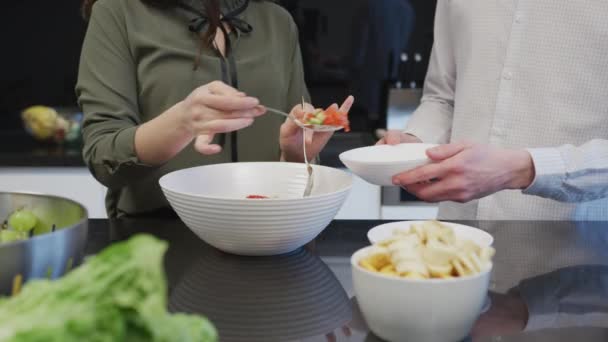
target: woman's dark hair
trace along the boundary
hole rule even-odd
[[[218,29],[221,29],[221,11],[220,0],[201,0],[202,10],[206,13],[208,25],[207,26],[207,30],[203,33],[201,33],[201,40],[207,45],[213,44],[213,40]],[[171,8],[177,6],[181,0],[139,0],[146,4],[160,8]],[[83,0],[82,13],[84,17],[87,21],[90,17],[93,5],[98,0]]]

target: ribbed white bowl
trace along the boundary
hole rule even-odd
[[[368,182],[372,184],[383,186],[393,186],[392,180],[393,176],[430,163],[432,161],[426,156],[426,151],[431,148],[437,146],[432,144],[401,144],[392,146],[386,145],[382,145],[359,148],[344,152],[339,157],[342,162],[354,173]]]
[[[204,241],[217,248],[227,252],[242,255],[274,255],[290,252],[311,241],[332,221],[344,202],[352,185],[352,177],[347,173],[336,169],[320,166],[314,166],[315,180],[311,198],[302,198],[307,176],[305,166],[301,164],[283,163],[235,163],[211,165],[176,171],[161,178],[160,185],[168,201],[186,225]],[[245,197],[252,194],[278,197],[265,200],[252,200]]]

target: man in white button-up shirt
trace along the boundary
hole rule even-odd
[[[427,153],[436,163],[395,177],[394,182],[421,198],[431,202],[441,202],[439,215],[441,219],[548,220],[608,220],[608,19],[608,1],[530,0],[438,0],[435,29],[435,43],[427,76],[422,103],[409,122],[404,133],[391,132],[382,142],[394,143],[418,141],[445,144]]]

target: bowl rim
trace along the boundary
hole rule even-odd
[[[339,155],[339,159],[345,164],[348,162],[356,163],[360,165],[381,166],[399,165],[408,163],[431,162],[431,159],[427,157],[421,158],[411,159],[407,159],[395,161],[362,161],[351,158],[348,158],[348,156],[360,150],[373,148],[377,148],[379,146],[389,146],[387,145],[373,145],[353,149],[343,152]],[[421,145],[428,146],[427,150],[434,147],[439,146],[438,144],[422,143],[401,143],[403,144],[393,145],[391,146],[414,145]]]
[[[0,196],[5,195],[24,195],[28,196],[59,200],[72,203],[80,208],[83,212],[83,217],[77,222],[71,225],[63,227],[60,229],[56,229],[55,232],[35,235],[25,240],[6,242],[0,243],[0,248],[27,244],[33,241],[39,241],[50,238],[53,236],[57,236],[61,234],[67,234],[68,231],[85,226],[88,232],[89,213],[87,208],[82,204],[72,199],[58,195],[46,194],[41,192],[29,191],[0,191]]]
[[[316,164],[312,165],[314,168],[327,169],[342,173],[348,177],[348,185],[343,188],[343,189],[319,195],[312,195],[306,198],[271,198],[260,200],[255,200],[244,198],[238,198],[218,196],[213,196],[196,194],[189,192],[183,192],[167,187],[163,184],[169,176],[175,173],[196,169],[208,167],[216,167],[235,164],[264,165],[280,164],[281,165],[299,166],[304,164],[300,163],[284,162],[239,162],[235,163],[227,163],[204,165],[176,170],[161,177],[158,182],[163,192],[168,191],[172,193],[197,198],[214,200],[229,201],[233,203],[246,203],[256,205],[262,205],[269,202],[276,203],[284,203],[296,201],[304,201],[308,202],[317,199],[328,198],[340,195],[351,190],[354,182],[352,174],[340,169]]]
[[[368,230],[366,235],[369,242],[373,245],[376,242],[373,242],[370,233],[374,230],[394,225],[409,225],[418,224],[430,221],[431,220],[405,220],[403,221],[397,221],[385,223],[375,226]],[[437,220],[439,222],[445,224],[459,226],[467,229],[471,229],[477,231],[481,234],[486,236],[489,240],[488,246],[493,246],[494,242],[494,237],[489,233],[483,230],[476,227],[471,226],[456,222],[449,221]]]
[[[364,247],[354,252],[350,259],[351,267],[354,273],[355,270],[362,272],[379,280],[398,282],[409,284],[424,284],[435,285],[442,284],[459,283],[476,280],[486,276],[493,271],[494,264],[492,261],[490,268],[479,273],[462,277],[458,277],[447,279],[414,279],[395,277],[376,272],[373,272],[365,269],[358,264],[358,261],[362,258],[364,253],[372,249],[374,245]]]

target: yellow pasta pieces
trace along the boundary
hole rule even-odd
[[[482,247],[470,240],[457,237],[452,228],[437,221],[429,221],[422,224],[414,224],[408,229],[396,229],[391,237],[375,245],[369,255],[360,261],[360,266],[370,271],[392,276],[396,276],[409,279],[449,279],[477,274],[490,269],[495,251],[492,247]]]

